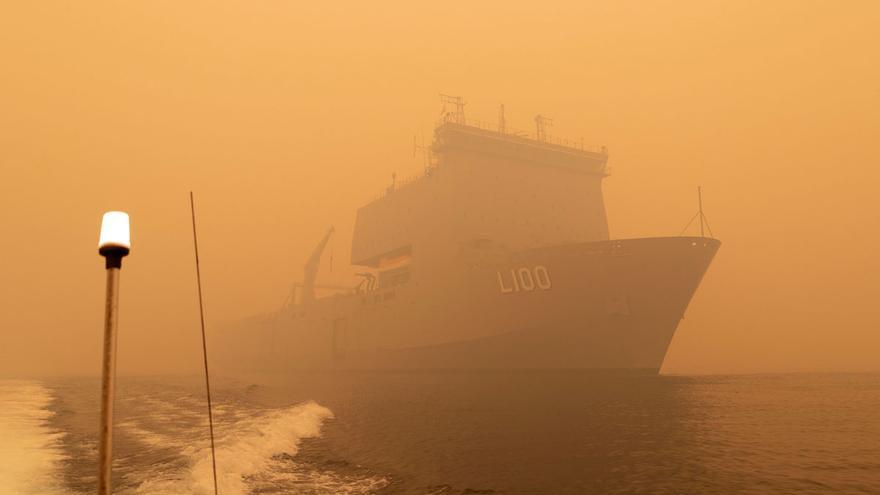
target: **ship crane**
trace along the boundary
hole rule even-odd
[[[328,242],[335,231],[335,228],[331,226],[323,238],[319,243],[309,258],[304,268],[304,276],[302,286],[302,301],[303,305],[311,304],[316,299],[315,290],[316,286],[315,284],[321,256]]]
[[[303,305],[307,305],[315,301],[316,297],[315,289],[327,290],[350,293],[355,292],[361,292],[366,284],[366,291],[372,290],[375,286],[375,276],[369,272],[365,274],[361,273],[356,274],[365,279],[355,286],[347,286],[324,284],[317,284],[316,281],[321,256],[329,240],[335,232],[335,228],[331,227],[316,247],[306,264],[304,268],[304,278],[303,282],[294,282],[290,292],[282,307],[285,309],[297,304],[297,293],[298,289],[302,289],[302,294],[300,302]]]

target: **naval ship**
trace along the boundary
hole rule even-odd
[[[721,243],[714,238],[689,236],[610,239],[602,190],[603,179],[609,175],[607,149],[586,149],[582,144],[558,142],[546,136],[546,118],[536,116],[536,135],[506,130],[503,115],[495,127],[466,122],[461,99],[453,99],[454,111],[444,112],[434,132],[424,173],[405,183],[394,183],[381,196],[357,210],[351,249],[351,263],[359,269],[360,283],[351,287],[327,287],[316,283],[318,264],[333,229],[329,230],[305,265],[304,276],[289,304],[276,313],[249,320],[223,339],[230,344],[227,355],[237,365],[262,372],[307,369],[499,369],[524,368],[631,369],[658,372],[679,322]]]

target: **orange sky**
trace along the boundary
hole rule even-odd
[[[392,171],[404,176],[419,172],[421,161],[412,157],[413,134],[429,135],[439,110],[438,92],[465,95],[468,117],[494,121],[499,103],[506,104],[508,125],[529,130],[537,112],[555,118],[551,134],[609,146],[612,176],[604,183],[612,237],[676,235],[696,210],[695,186],[703,184],[707,216],[723,245],[676,336],[663,370],[672,373],[878,369],[880,287],[877,131],[880,127],[880,5],[875,2],[718,2],[681,0],[673,2],[586,2],[302,3],[286,1],[190,2],[10,2],[0,11],[0,229],[2,336],[0,374],[99,372],[104,272],[96,247],[101,212],[119,208],[131,212],[134,249],[123,271],[119,368],[121,373],[198,371],[200,350],[187,192],[196,191],[209,326],[280,306],[323,230],[335,224],[332,273],[326,256],[320,277],[325,282],[344,282],[354,210],[388,185]]]

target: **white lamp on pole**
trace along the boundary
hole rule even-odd
[[[98,491],[99,495],[110,495],[112,489],[111,482],[113,426],[113,412],[115,388],[116,350],[117,337],[119,276],[123,258],[129,254],[131,246],[129,217],[126,212],[112,211],[103,214],[98,250],[100,255],[104,257],[107,274],[103,352],[100,429],[99,434],[99,462]]]

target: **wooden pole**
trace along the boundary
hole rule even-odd
[[[101,402],[99,441],[99,462],[98,495],[110,495],[112,488],[113,415],[114,409],[117,339],[119,282],[120,268],[116,267],[107,268],[104,338],[103,351]]]

